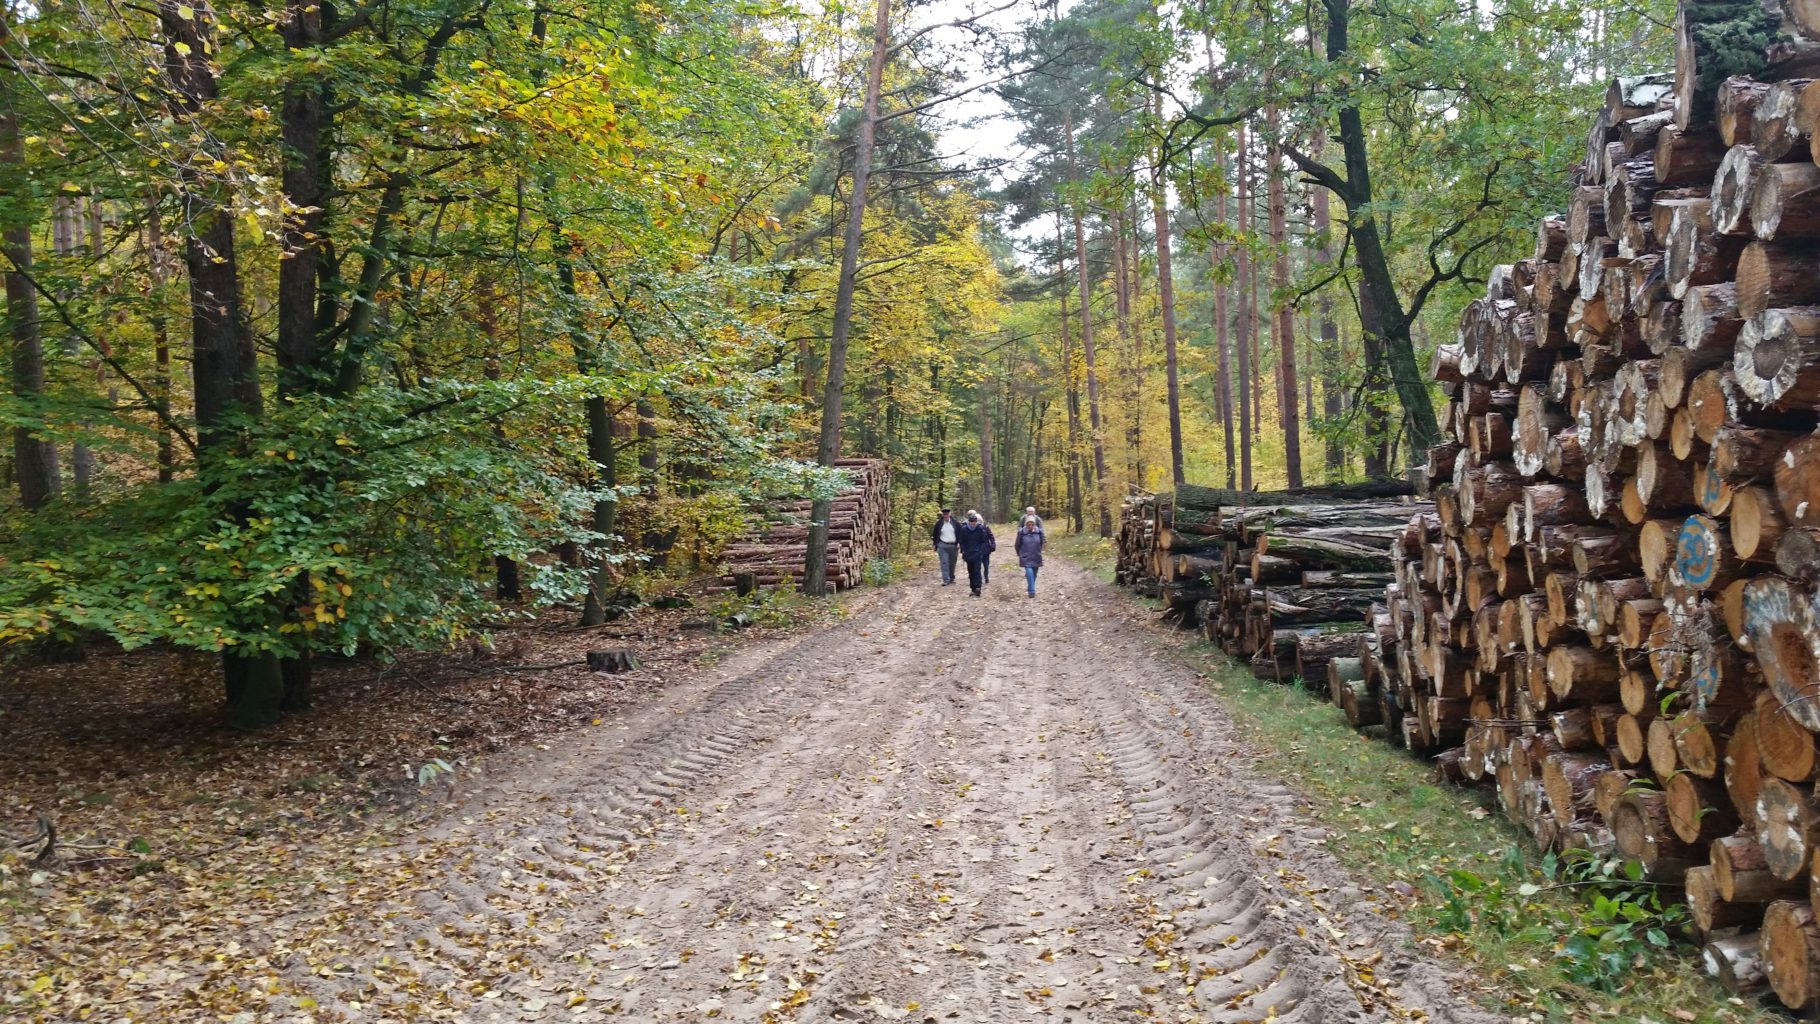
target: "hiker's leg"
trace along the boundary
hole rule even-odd
[[[1033,597],[1036,592],[1036,582],[1038,571],[1038,567],[1034,566],[1025,566],[1025,571],[1028,593]]]

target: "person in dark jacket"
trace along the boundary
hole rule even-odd
[[[932,541],[940,563],[942,586],[952,585],[956,580],[956,564],[959,548],[959,531],[961,524],[955,521],[950,508],[942,508],[932,532]]]
[[[1036,582],[1038,571],[1043,563],[1042,551],[1045,543],[1044,531],[1034,514],[1026,517],[1023,525],[1015,537],[1014,546],[1020,565],[1024,569],[1027,585],[1027,596],[1033,599],[1036,595]]]
[[[983,583],[983,567],[987,558],[996,547],[996,541],[990,529],[983,521],[977,511],[969,511],[966,523],[959,528],[959,551],[968,568],[970,590],[973,597],[980,596]]]

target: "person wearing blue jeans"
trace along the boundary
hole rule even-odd
[[[1031,515],[1026,517],[1014,540],[1014,549],[1026,577],[1028,598],[1036,597],[1036,582],[1038,571],[1043,563],[1042,552],[1045,540],[1043,529],[1035,516]]]

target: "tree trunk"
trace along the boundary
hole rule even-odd
[[[15,211],[12,223],[7,223],[0,239],[8,263],[5,274],[6,316],[11,347],[11,390],[30,409],[38,402],[44,387],[44,363],[36,295],[28,278],[32,267],[33,250],[29,208]],[[32,511],[59,497],[62,486],[55,443],[34,436],[30,428],[22,425],[12,429],[14,471],[22,507]],[[17,81],[17,75],[9,70],[0,81],[0,171],[18,196],[28,194],[24,173],[24,156],[16,103],[10,87]],[[10,44],[10,8],[0,12],[0,51]]]
[[[822,404],[817,464],[832,468],[840,450],[844,380],[859,251],[863,232],[863,221],[875,141],[884,63],[887,59],[890,30],[890,0],[877,0],[873,43],[853,165],[849,206],[830,341],[828,368]],[[823,498],[815,503],[806,558],[803,591],[811,596],[826,594],[827,571],[825,545],[831,501]]]
[[[1235,326],[1235,361],[1238,371],[1237,389],[1239,396],[1239,488],[1248,491],[1253,487],[1252,460],[1252,398],[1251,347],[1255,308],[1252,284],[1252,272],[1248,241],[1250,196],[1248,148],[1244,124],[1237,127],[1237,219],[1238,249],[1235,275],[1238,298],[1238,308]]]
[[[1288,297],[1289,269],[1285,187],[1280,169],[1281,156],[1276,137],[1280,124],[1276,106],[1267,106],[1266,114],[1271,140],[1268,149],[1267,183],[1269,228],[1274,254],[1273,290],[1277,293],[1273,304],[1273,330],[1279,353],[1279,377],[1281,394],[1279,415],[1284,437],[1287,484],[1291,489],[1302,485],[1297,373],[1293,313]]]
[[[183,223],[188,227],[184,250],[192,314],[191,347],[195,417],[198,429],[199,460],[205,460],[236,442],[229,421],[236,417],[259,418],[263,412],[256,353],[243,309],[232,217],[216,204],[206,180],[187,165],[182,174]],[[219,94],[212,66],[214,12],[205,5],[181,5],[172,0],[159,0],[158,13],[163,31],[165,68],[186,116],[194,117]],[[280,716],[284,698],[284,676],[276,658],[268,654],[238,655],[229,651],[222,656],[229,719],[239,727],[268,725]],[[245,509],[228,509],[229,516],[245,518]]]
[[[1218,241],[1210,254],[1210,273],[1213,296],[1217,359],[1217,403],[1225,451],[1225,483],[1228,490],[1237,487],[1237,441],[1234,430],[1228,299],[1228,282],[1219,275],[1228,258],[1230,246]],[[1216,220],[1222,227],[1227,224],[1229,203],[1223,181],[1216,199]],[[1225,161],[1222,153],[1219,158],[1221,178],[1225,176]]]
[[[1080,429],[1081,424],[1079,394],[1073,362],[1073,345],[1068,322],[1070,302],[1064,254],[1065,247],[1060,202],[1056,209],[1056,265],[1060,304],[1060,323],[1062,358],[1066,392],[1068,461],[1067,472],[1068,506],[1074,532],[1084,530],[1083,492],[1081,474]]]
[[[1346,451],[1334,429],[1345,412],[1344,391],[1340,383],[1343,366],[1343,354],[1337,324],[1333,318],[1333,302],[1328,290],[1323,287],[1317,300],[1318,329],[1320,340],[1320,362],[1324,371],[1322,378],[1323,415],[1328,427],[1324,447],[1325,476],[1328,482],[1337,482],[1345,477]],[[1326,189],[1315,188],[1310,193],[1314,229],[1320,240],[1319,258],[1324,268],[1332,266],[1334,255],[1330,238],[1331,218],[1329,195]],[[1317,133],[1311,144],[1313,159],[1322,160],[1325,145],[1325,133]]]
[[[1337,193],[1347,207],[1363,289],[1371,295],[1369,307],[1362,303],[1361,313],[1372,312],[1365,328],[1380,340],[1384,368],[1402,407],[1412,451],[1425,451],[1439,440],[1439,427],[1428,389],[1415,357],[1409,315],[1405,312],[1371,206],[1373,201],[1367,136],[1360,109],[1351,103],[1338,107],[1339,136],[1347,174],[1342,182],[1328,169],[1317,180]],[[1326,59],[1340,65],[1350,56],[1349,32],[1350,0],[1322,0],[1327,13]],[[1304,171],[1315,173],[1312,164],[1297,159]]]
[[[159,483],[173,482],[175,470],[175,450],[173,433],[169,423],[172,386],[169,331],[164,309],[164,290],[168,277],[168,264],[164,241],[160,195],[154,193],[147,204],[146,237],[149,273],[153,298],[152,311],[149,317],[154,349],[154,373],[152,395],[158,422],[156,463]]]
[[[1178,485],[1185,482],[1184,451],[1181,422],[1178,374],[1177,329],[1172,271],[1171,244],[1166,173],[1161,146],[1157,150],[1152,182],[1152,199],[1157,260],[1158,292],[1164,337],[1168,416],[1171,451],[1172,481]],[[1162,116],[1162,102],[1159,94],[1156,99],[1156,114]]]
[[[995,521],[994,494],[993,439],[989,385],[989,378],[981,381],[975,390],[979,419],[979,436],[981,483],[980,511],[988,523]]]
[[[1112,536],[1112,523],[1099,399],[1100,395],[1092,333],[1091,286],[1086,251],[1085,232],[1080,204],[1075,202],[1072,209],[1080,303],[1082,345],[1086,372],[1095,481],[1098,498],[1099,534],[1103,539]],[[1078,181],[1078,171],[1076,167],[1072,115],[1064,111],[1065,144],[1071,179]]]

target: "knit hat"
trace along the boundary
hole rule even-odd
[[[969,520],[976,520],[980,519],[980,515],[977,510],[970,510],[966,513]]]

